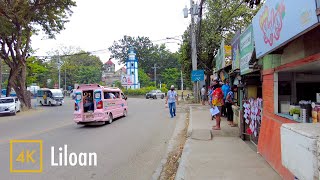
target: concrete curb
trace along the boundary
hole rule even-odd
[[[189,109],[190,107],[189,114],[189,123],[187,133],[187,138],[191,137],[192,133],[192,108],[194,107],[190,106]]]
[[[191,139],[187,139],[187,140],[184,146],[184,149],[181,156],[179,165],[175,178],[175,180],[184,180],[185,178],[186,166],[187,162],[187,158],[189,155],[191,151],[190,144],[189,146],[190,140]]]
[[[189,143],[190,143],[192,132],[192,112],[193,106],[190,106],[189,117],[189,122],[187,134],[187,139],[185,143],[184,147],[180,160],[178,168],[176,175],[175,180],[184,180],[185,178],[185,174],[186,164],[187,158],[189,154],[191,151]]]
[[[167,149],[165,154],[163,158],[161,159],[160,163],[157,168],[153,174],[151,179],[154,180],[158,180],[160,178],[163,168],[166,163],[170,152],[172,152],[175,144],[176,138],[179,134],[184,128],[184,127],[186,120],[186,115],[181,116],[176,123],[176,126],[174,130],[173,134],[168,143]]]

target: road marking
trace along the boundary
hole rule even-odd
[[[37,135],[46,133],[53,130],[61,128],[68,125],[74,124],[74,122],[69,122],[71,123],[66,123],[50,128],[45,129],[37,132],[33,132],[18,136],[9,138],[10,139],[0,140],[0,145],[5,144],[10,142],[10,140],[15,139],[21,139]]]

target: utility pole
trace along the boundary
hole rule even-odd
[[[65,94],[67,92],[66,79],[66,65],[65,68]],[[65,95],[66,97],[66,94]]]
[[[183,93],[184,89],[183,84],[183,78],[182,69],[181,71],[181,83],[182,97],[183,100]]]
[[[197,70],[197,57],[196,40],[195,21],[194,18],[196,14],[197,16],[198,6],[195,4],[194,4],[193,0],[190,0],[191,14],[191,39],[192,59],[192,68],[193,70]],[[198,102],[198,87],[196,82],[193,83],[194,97],[196,102]]]
[[[157,67],[155,63],[153,68],[152,66],[152,69],[154,69],[154,75],[155,87],[156,85],[156,69],[161,67],[158,66]]]

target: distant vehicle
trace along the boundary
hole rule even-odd
[[[21,108],[21,104],[18,98],[16,97],[3,97],[5,98],[0,98],[0,114],[9,114],[16,115],[17,112],[20,112]]]
[[[165,95],[165,93],[162,93],[161,90],[154,90],[150,91],[150,92],[146,94],[146,99],[152,98],[155,99],[159,98],[164,99]]]
[[[110,124],[112,123],[114,118],[123,117],[127,116],[128,109],[127,102],[126,103],[127,98],[119,88],[114,88],[104,87],[97,84],[83,84],[78,87],[75,91],[75,100],[74,120],[77,124],[94,125],[101,125],[107,122]]]
[[[46,105],[52,106],[53,105],[58,105],[62,106],[64,98],[62,91],[59,89],[50,89],[45,88],[38,90],[37,95],[37,103],[43,106]]]
[[[40,90],[40,88],[41,87],[37,86],[32,85],[32,86],[27,87],[27,90],[31,92],[33,96],[36,95],[38,90]]]
[[[7,90],[6,89],[2,89],[1,92],[1,97],[6,97],[6,94]],[[16,97],[17,96],[15,91],[12,89],[10,93],[10,97]]]

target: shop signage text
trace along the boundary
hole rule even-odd
[[[268,0],[263,6],[253,19],[254,41],[255,41],[256,53],[257,58],[259,58],[287,43],[289,41],[294,38],[298,35],[306,31],[313,26],[318,23],[316,12],[316,0],[301,0],[292,2],[292,0]]]

